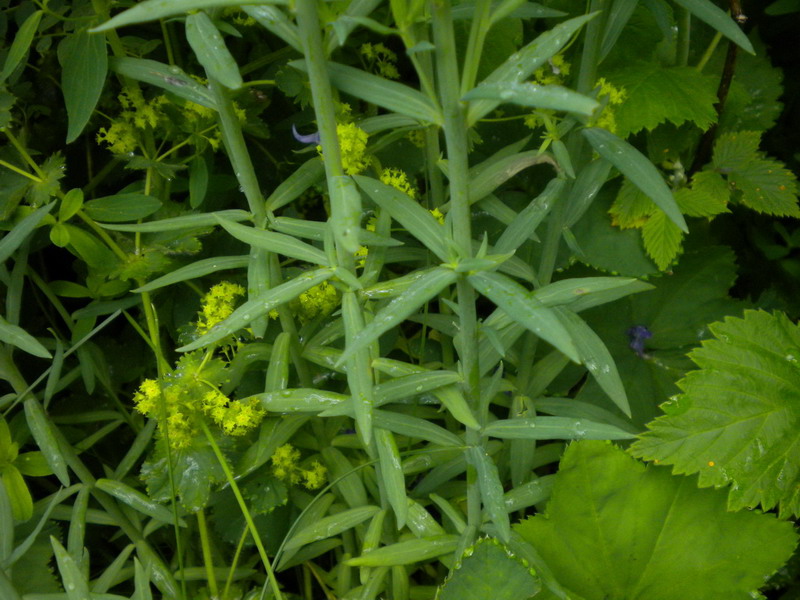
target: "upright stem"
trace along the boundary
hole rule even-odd
[[[431,0],[430,6],[432,18],[439,92],[444,118],[444,129],[449,171],[450,193],[450,238],[461,260],[472,256],[471,210],[469,199],[468,149],[466,111],[460,100],[460,82],[455,41],[449,0]],[[460,329],[460,341],[458,348],[461,370],[464,377],[463,392],[468,403],[475,410],[479,410],[480,376],[478,357],[478,334],[475,291],[464,276],[460,276],[457,283]],[[474,535],[480,527],[482,520],[479,491],[474,467],[470,465],[467,472],[468,498],[468,530]],[[466,439],[468,445],[480,445],[482,441],[479,432],[467,428]]]
[[[678,31],[676,62],[676,66],[686,66],[688,61],[691,37],[691,14],[686,8],[679,8]]]
[[[348,214],[352,207],[348,194],[353,190],[346,187],[339,143],[332,90],[326,66],[327,60],[324,50],[317,8],[317,0],[296,0],[297,20],[303,47],[323,154],[329,195],[331,200],[331,224],[350,222],[353,215]],[[357,352],[347,362],[347,378],[355,409],[359,435],[365,448],[370,452],[372,438],[373,374],[371,366],[370,350],[366,348]],[[345,335],[347,340],[351,340],[363,327],[365,319],[352,290],[347,290],[343,296]],[[342,269],[349,271],[355,280],[356,274],[354,252],[343,239],[335,238],[335,247],[338,266]]]

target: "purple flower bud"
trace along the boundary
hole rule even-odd
[[[303,135],[299,134],[294,124],[292,124],[292,130],[293,136],[297,141],[308,144],[320,144],[321,140],[320,138],[319,131],[308,135]]]
[[[652,332],[645,325],[637,325],[626,330],[630,340],[630,348],[634,350],[639,357],[646,358],[645,349],[645,341],[653,336]]]

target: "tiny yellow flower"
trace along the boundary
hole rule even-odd
[[[307,489],[312,490],[322,487],[326,482],[327,470],[322,464],[317,461],[313,461],[309,469],[306,469],[302,471],[303,484]]]
[[[302,320],[307,321],[312,319],[321,314],[323,315],[328,314],[334,310],[339,304],[339,299],[337,289],[326,281],[315,286],[304,292],[298,297],[299,305],[299,315]]]
[[[216,325],[227,318],[233,313],[235,303],[237,298],[244,295],[245,291],[242,286],[228,282],[221,282],[211,288],[203,298],[201,305],[200,317],[196,324],[196,329],[199,334],[205,334]]]
[[[393,187],[406,194],[413,199],[416,194],[414,189],[408,180],[408,178],[405,172],[399,169],[393,168],[384,168],[380,175],[380,181],[385,184]]]
[[[434,209],[430,211],[431,215],[440,223],[438,224],[444,225],[445,219],[444,215],[438,208],[434,208]]]
[[[406,136],[412,144],[418,148],[425,148],[425,135],[424,130],[417,129],[409,132]]]
[[[617,88],[604,78],[599,78],[594,86],[597,91],[597,100],[603,103],[602,109],[595,116],[592,125],[606,129],[612,133],[616,131],[616,121],[613,107],[622,103],[627,98],[627,92],[622,88]]]
[[[337,124],[337,135],[340,146],[342,165],[346,174],[351,175],[355,175],[365,170],[368,165],[368,161],[365,157],[368,138],[368,134],[354,123],[342,124]],[[322,147],[317,145],[317,150],[322,156]]]

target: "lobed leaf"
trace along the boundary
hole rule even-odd
[[[715,338],[706,341],[688,356],[701,369],[691,372],[678,383],[683,393],[661,407],[667,413],[648,424],[648,429],[632,447],[631,452],[636,456],[672,465],[674,473],[699,474],[700,486],[720,486],[732,484],[729,494],[729,507],[734,510],[761,505],[765,511],[778,505],[781,516],[800,514],[800,394],[800,328],[781,313],[770,314],[762,311],[746,311],[743,318],[728,317],[709,326]]]

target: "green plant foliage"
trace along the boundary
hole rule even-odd
[[[695,479],[672,476],[666,468],[641,464],[610,443],[584,441],[571,444],[563,456],[546,512],[521,522],[515,529],[542,556],[558,581],[569,592],[587,600],[599,600],[610,597],[674,600],[690,597],[699,599],[751,598],[750,591],[756,588],[790,556],[798,540],[792,526],[767,515],[750,512],[727,512],[725,494],[719,491],[697,489]],[[749,558],[743,565],[741,558],[744,552]]]
[[[796,177],[781,162],[766,158],[759,150],[760,133],[751,131],[745,131],[722,135],[717,141],[714,148],[712,167],[725,176],[730,186],[737,192],[734,196],[744,205],[758,212],[774,215],[800,217],[800,210],[798,206]]]
[[[718,247],[707,247],[700,251],[691,251],[684,254],[679,265],[671,274],[651,279],[654,289],[619,300],[615,303],[587,311],[585,317],[587,321],[604,341],[615,360],[630,400],[633,422],[642,427],[660,413],[657,406],[678,391],[675,383],[692,365],[685,357],[686,352],[708,337],[707,323],[740,310],[742,305],[724,296],[735,280],[734,256],[729,249]],[[591,402],[615,410],[593,381],[589,381],[577,396],[579,400]],[[632,339],[628,332],[634,326],[644,326],[653,336],[645,340],[641,357],[631,346]]]
[[[662,123],[669,121],[677,126],[689,121],[704,131],[718,119],[714,107],[717,100],[716,91],[717,83],[716,78],[702,74],[692,67],[665,67],[653,62],[630,65],[608,74],[608,78],[616,85],[622,87],[627,94],[624,103],[614,110],[618,135],[624,138],[643,129],[652,130]]]
[[[800,403],[800,381],[795,357],[800,353],[800,330],[782,314],[771,314],[761,311],[746,311],[743,318],[730,317],[709,327],[715,338],[706,341],[689,355],[699,369],[691,372],[678,384],[683,392],[662,407],[666,414],[648,425],[648,429],[631,449],[634,455],[672,465],[675,473],[700,473],[699,485],[720,487],[730,484],[729,505],[732,509],[761,506],[766,510],[777,506],[782,516],[797,515],[800,511],[800,495],[798,491],[800,460],[795,424]]]
[[[473,547],[467,549],[446,581],[437,592],[436,600],[484,600],[489,597],[498,600],[526,600],[537,594],[540,588],[540,584],[535,574],[526,561],[515,556],[504,546],[492,538],[480,538]]]

